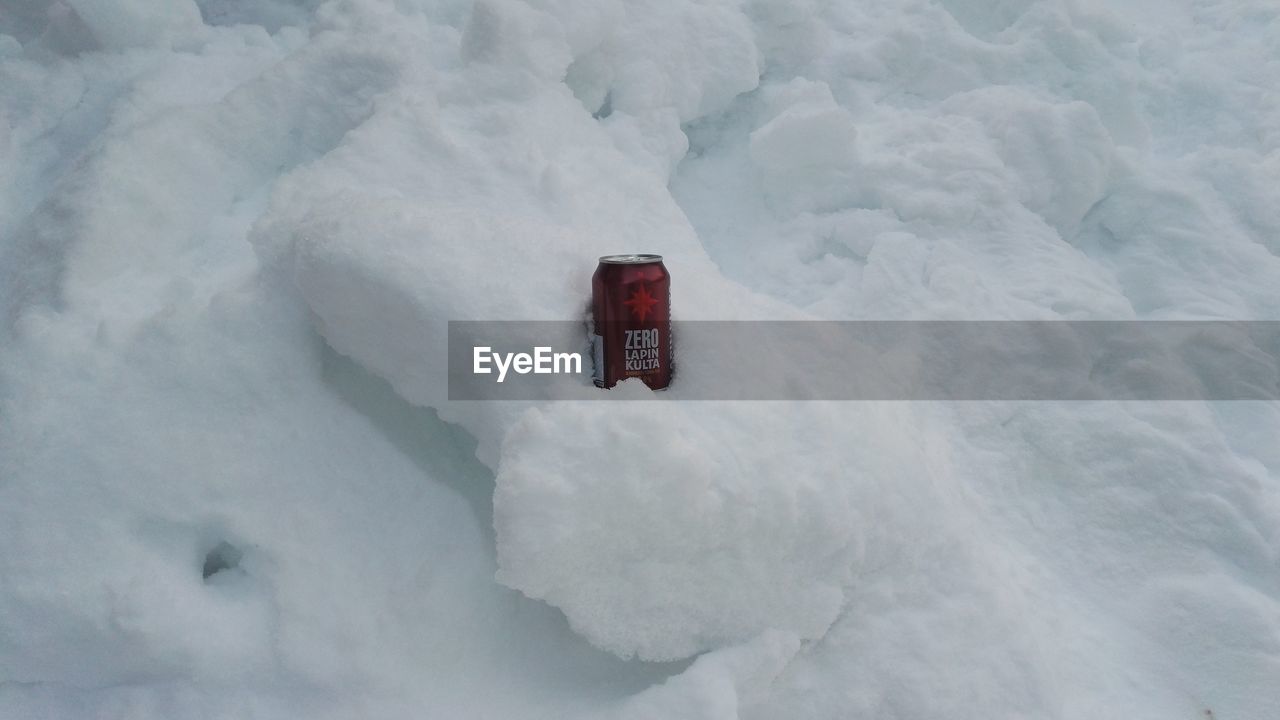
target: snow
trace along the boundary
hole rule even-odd
[[[650,660],[676,659],[748,639],[772,628],[791,632],[804,639],[820,638],[840,612],[843,588],[859,563],[864,522],[856,501],[861,483],[832,482],[839,475],[870,476],[862,467],[882,459],[849,458],[857,464],[847,465],[828,424],[844,420],[838,413],[799,408],[743,410],[708,402],[668,409],[667,404],[635,403],[592,413],[570,404],[528,412],[506,435],[494,501],[501,581],[563,609],[575,629],[606,650]],[[765,445],[755,439],[786,426],[790,436]],[[568,431],[575,443],[553,445],[546,438]]]
[[[118,50],[135,46],[147,46],[172,42],[177,38],[196,32],[202,23],[200,11],[194,0],[177,0],[173,2],[157,3],[146,0],[118,0],[109,4],[91,0],[67,0],[67,4],[103,50]]]
[[[0,6],[0,716],[68,718],[306,717],[933,718],[1270,718],[1280,715],[1280,410],[1268,403],[886,403],[682,401],[681,381],[713,388],[717,369],[695,341],[681,347],[680,377],[662,402],[449,402],[444,362],[448,320],[563,320],[583,317],[596,256],[635,250],[665,255],[677,319],[1280,319],[1280,87],[1280,13],[1266,1],[1097,4],[1088,0],[852,3],[760,0],[269,0],[20,0]],[[648,390],[625,382],[614,395],[644,398]]]

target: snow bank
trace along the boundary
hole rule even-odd
[[[977,119],[993,142],[996,153],[1012,173],[1019,200],[1025,207],[1038,214],[1062,235],[1070,235],[1090,209],[1105,195],[1115,152],[1114,144],[1092,105],[1079,101],[1060,104],[1047,103],[1006,87],[995,87],[956,94],[941,105],[942,111]]]
[[[788,317],[795,313],[724,281],[709,262],[663,185],[664,175],[637,169],[539,58],[561,57],[541,44],[549,35],[527,11],[482,4],[460,39],[465,66],[458,78],[420,89],[411,86],[378,99],[379,111],[330,154],[287,177],[253,234],[261,257],[293,280],[329,344],[385,377],[410,401],[439,408],[444,418],[461,423],[480,441],[479,456],[500,472],[496,504],[500,580],[534,598],[550,600],[591,642],[624,655],[667,661],[749,638],[773,627],[816,638],[836,616],[857,548],[855,515],[841,506],[834,464],[812,468],[807,492],[770,489],[794,469],[757,467],[727,475],[745,460],[725,453],[742,433],[730,408],[706,417],[706,438],[662,451],[690,420],[678,405],[650,405],[639,418],[620,417],[611,407],[594,404],[541,419],[538,411],[505,404],[448,404],[442,356],[448,319],[559,319],[583,315],[582,285],[599,254],[638,245],[662,253],[678,272],[682,317]],[[700,495],[660,493],[662,500],[645,507],[630,500],[656,492],[652,476],[664,476],[672,489],[702,484],[708,503],[723,492],[743,492],[742,501],[725,506],[717,527],[697,528],[705,516],[670,513]],[[619,443],[590,438],[630,425],[635,428],[621,443],[653,448],[644,469],[619,469]],[[563,483],[566,472],[594,489],[572,504],[548,488]],[[804,411],[794,414],[822,448],[838,443]],[[544,93],[510,85],[498,69],[546,86]],[[582,582],[583,564],[603,568],[596,581]],[[768,417],[753,413],[742,420],[762,432]],[[570,472],[561,461],[560,452],[570,452],[582,465]],[[637,535],[642,528],[665,528],[664,537]],[[630,526],[614,543],[600,536]],[[688,372],[697,376],[699,358],[689,357]],[[582,441],[566,446],[560,439],[582,435]],[[502,83],[482,95],[476,86]],[[620,227],[617,218],[644,218]],[[407,66],[406,75],[431,71]]]
[[[822,211],[848,206],[856,201],[863,184],[860,180],[856,148],[857,129],[852,115],[837,104],[827,85],[798,78],[783,86],[766,88],[763,93],[766,121],[750,135],[749,156],[760,174],[767,198],[787,212]]]
[[[450,403],[442,348],[448,320],[582,318],[595,256],[634,249],[666,255],[678,319],[953,318],[1274,318],[1280,303],[1276,74],[1274,9],[1262,3],[1138,3],[1115,9],[1077,1],[832,3],[650,0],[634,3],[563,0],[11,3],[0,14],[0,638],[0,715],[64,717],[959,717],[1269,717],[1280,702],[1268,682],[1280,663],[1280,591],[1273,579],[1280,538],[1279,415],[1267,406],[739,403],[681,403],[679,383],[656,403]],[[680,355],[683,381],[716,382],[695,342]]]
[[[829,478],[855,469],[843,464],[830,414],[803,407],[741,409],[717,404],[683,405],[632,403],[600,413],[565,404],[528,412],[506,436],[494,502],[501,568],[499,580],[563,609],[575,629],[613,653],[653,660],[675,659],[750,638],[769,628],[785,629],[803,638],[819,638],[841,610],[843,591],[859,561],[864,521],[854,500],[856,487]],[[756,440],[785,426],[788,436],[766,446]],[[575,438],[573,443],[547,443],[557,433]]]

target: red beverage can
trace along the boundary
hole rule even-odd
[[[603,255],[592,278],[594,327],[593,350],[595,364],[594,381],[598,387],[611,388],[625,378],[639,377],[651,390],[665,389],[669,385],[672,371],[672,349],[670,319],[670,278],[660,255],[649,254]]]

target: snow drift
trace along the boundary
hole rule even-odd
[[[581,318],[594,257],[616,251],[661,252],[672,272],[678,319],[1279,319],[1280,113],[1280,14],[1267,3],[1201,1],[1108,7],[1079,0],[853,3],[756,0],[350,0],[9,2],[0,17],[0,715],[58,717],[494,717],[885,718],[1270,717],[1280,712],[1280,450],[1280,410],[1263,403],[689,403],[610,403],[449,403],[442,348],[448,320]],[[685,378],[715,382],[708,360],[691,351],[678,358]]]

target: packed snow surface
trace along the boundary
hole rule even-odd
[[[641,251],[665,255],[677,319],[1280,319],[1280,4],[1258,0],[887,0],[3,0],[0,4],[0,718],[745,718],[1272,720],[1280,716],[1280,407],[1263,403],[680,403],[680,382],[716,383],[713,361],[687,346],[667,402],[460,403],[448,401],[443,363],[447,321],[581,318],[597,255]],[[649,391],[627,382],[613,392],[627,400]]]

